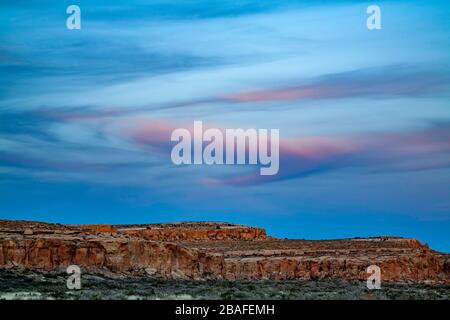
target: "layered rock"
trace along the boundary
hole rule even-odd
[[[231,280],[254,279],[312,279],[335,278],[354,280],[367,280],[366,268],[370,265],[379,265],[383,281],[405,281],[439,283],[450,283],[450,256],[432,250],[416,240],[391,237],[318,241],[296,240],[282,240],[268,237],[263,229],[223,223],[190,223],[110,226],[106,225],[65,225],[18,221],[0,221],[0,268],[20,268],[43,271],[65,270],[68,265],[78,264],[84,271],[157,277],[169,279],[224,279]]]
[[[184,241],[188,242],[195,241],[222,240],[266,240],[271,238],[266,235],[265,229],[225,223],[213,223],[203,222],[201,223],[175,223],[144,225],[124,225],[118,226],[118,232],[122,234],[143,239],[159,241]]]

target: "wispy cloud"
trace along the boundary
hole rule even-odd
[[[440,123],[416,132],[375,133],[371,135],[357,135],[337,137],[313,137],[282,140],[280,144],[280,171],[278,175],[272,176],[260,176],[255,172],[251,174],[211,179],[205,179],[206,184],[244,186],[260,184],[282,180],[299,178],[346,169],[360,169],[364,173],[376,172],[380,173],[385,172],[413,171],[437,169],[450,167],[450,123]]]
[[[252,91],[228,95],[227,99],[238,103],[253,102],[269,102],[287,100],[300,100],[354,98],[359,98],[363,97],[372,98],[413,97],[434,94],[450,94],[450,76],[446,71],[432,70],[424,70],[416,69],[412,67],[400,66],[395,65],[381,68],[361,69],[341,73],[331,74],[307,81],[302,85],[273,88]]]

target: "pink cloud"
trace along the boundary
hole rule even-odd
[[[210,185],[249,185],[260,184],[274,181],[304,177],[344,169],[361,169],[367,172],[378,171],[424,170],[434,168],[446,167],[450,165],[450,125],[435,125],[419,131],[345,135],[337,136],[320,136],[281,138],[280,143],[280,169],[278,174],[273,176],[259,176],[259,166],[254,166],[249,174],[236,176],[224,176],[220,178],[204,178],[203,183]],[[169,153],[174,143],[170,141],[171,134],[174,129],[182,127],[186,128],[192,132],[192,123],[187,124],[177,124],[166,120],[144,119],[137,119],[120,132],[120,135],[139,145],[167,156],[167,163],[170,163]],[[204,129],[211,127],[217,127],[221,130],[220,126],[213,126],[204,124]]]
[[[257,170],[250,174],[212,179],[205,179],[204,183],[212,185],[233,185],[237,186],[252,185],[308,176],[348,168],[358,168],[370,171],[409,171],[426,170],[440,168],[446,168],[450,166],[450,127],[446,125],[442,126],[437,125],[417,132],[364,134],[335,137],[317,137],[282,139],[280,143],[280,172],[274,176],[260,176]]]
[[[228,101],[244,103],[247,102],[265,102],[281,100],[311,99],[328,98],[338,96],[342,90],[339,86],[323,85],[310,85],[308,86],[285,88],[279,88],[263,90],[258,90],[233,94],[225,96]]]

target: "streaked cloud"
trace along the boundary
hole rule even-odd
[[[450,167],[450,123],[435,124],[426,129],[417,132],[387,133],[368,135],[360,135],[336,137],[315,137],[281,140],[280,145],[280,171],[278,175],[269,177],[260,176],[256,173],[231,177],[224,177],[220,179],[205,179],[206,184],[245,186],[265,183],[288,179],[295,179],[340,170],[359,169],[363,173],[429,170]]]

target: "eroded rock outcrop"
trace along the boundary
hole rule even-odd
[[[224,279],[231,280],[254,279],[312,279],[335,278],[354,280],[367,280],[366,268],[370,265],[379,265],[383,281],[405,281],[439,283],[450,283],[450,256],[432,250],[416,240],[391,237],[318,241],[276,239],[266,235],[263,229],[223,223],[185,223],[142,225],[65,225],[34,222],[2,220],[0,224],[0,268],[19,268],[44,271],[63,270],[70,264],[80,265],[84,271],[158,277],[172,279]]]
[[[121,234],[148,240],[163,241],[184,241],[188,242],[195,241],[224,240],[266,240],[271,238],[266,235],[265,229],[225,223],[213,223],[204,222],[200,223],[175,223],[144,225],[121,225],[118,230]]]

